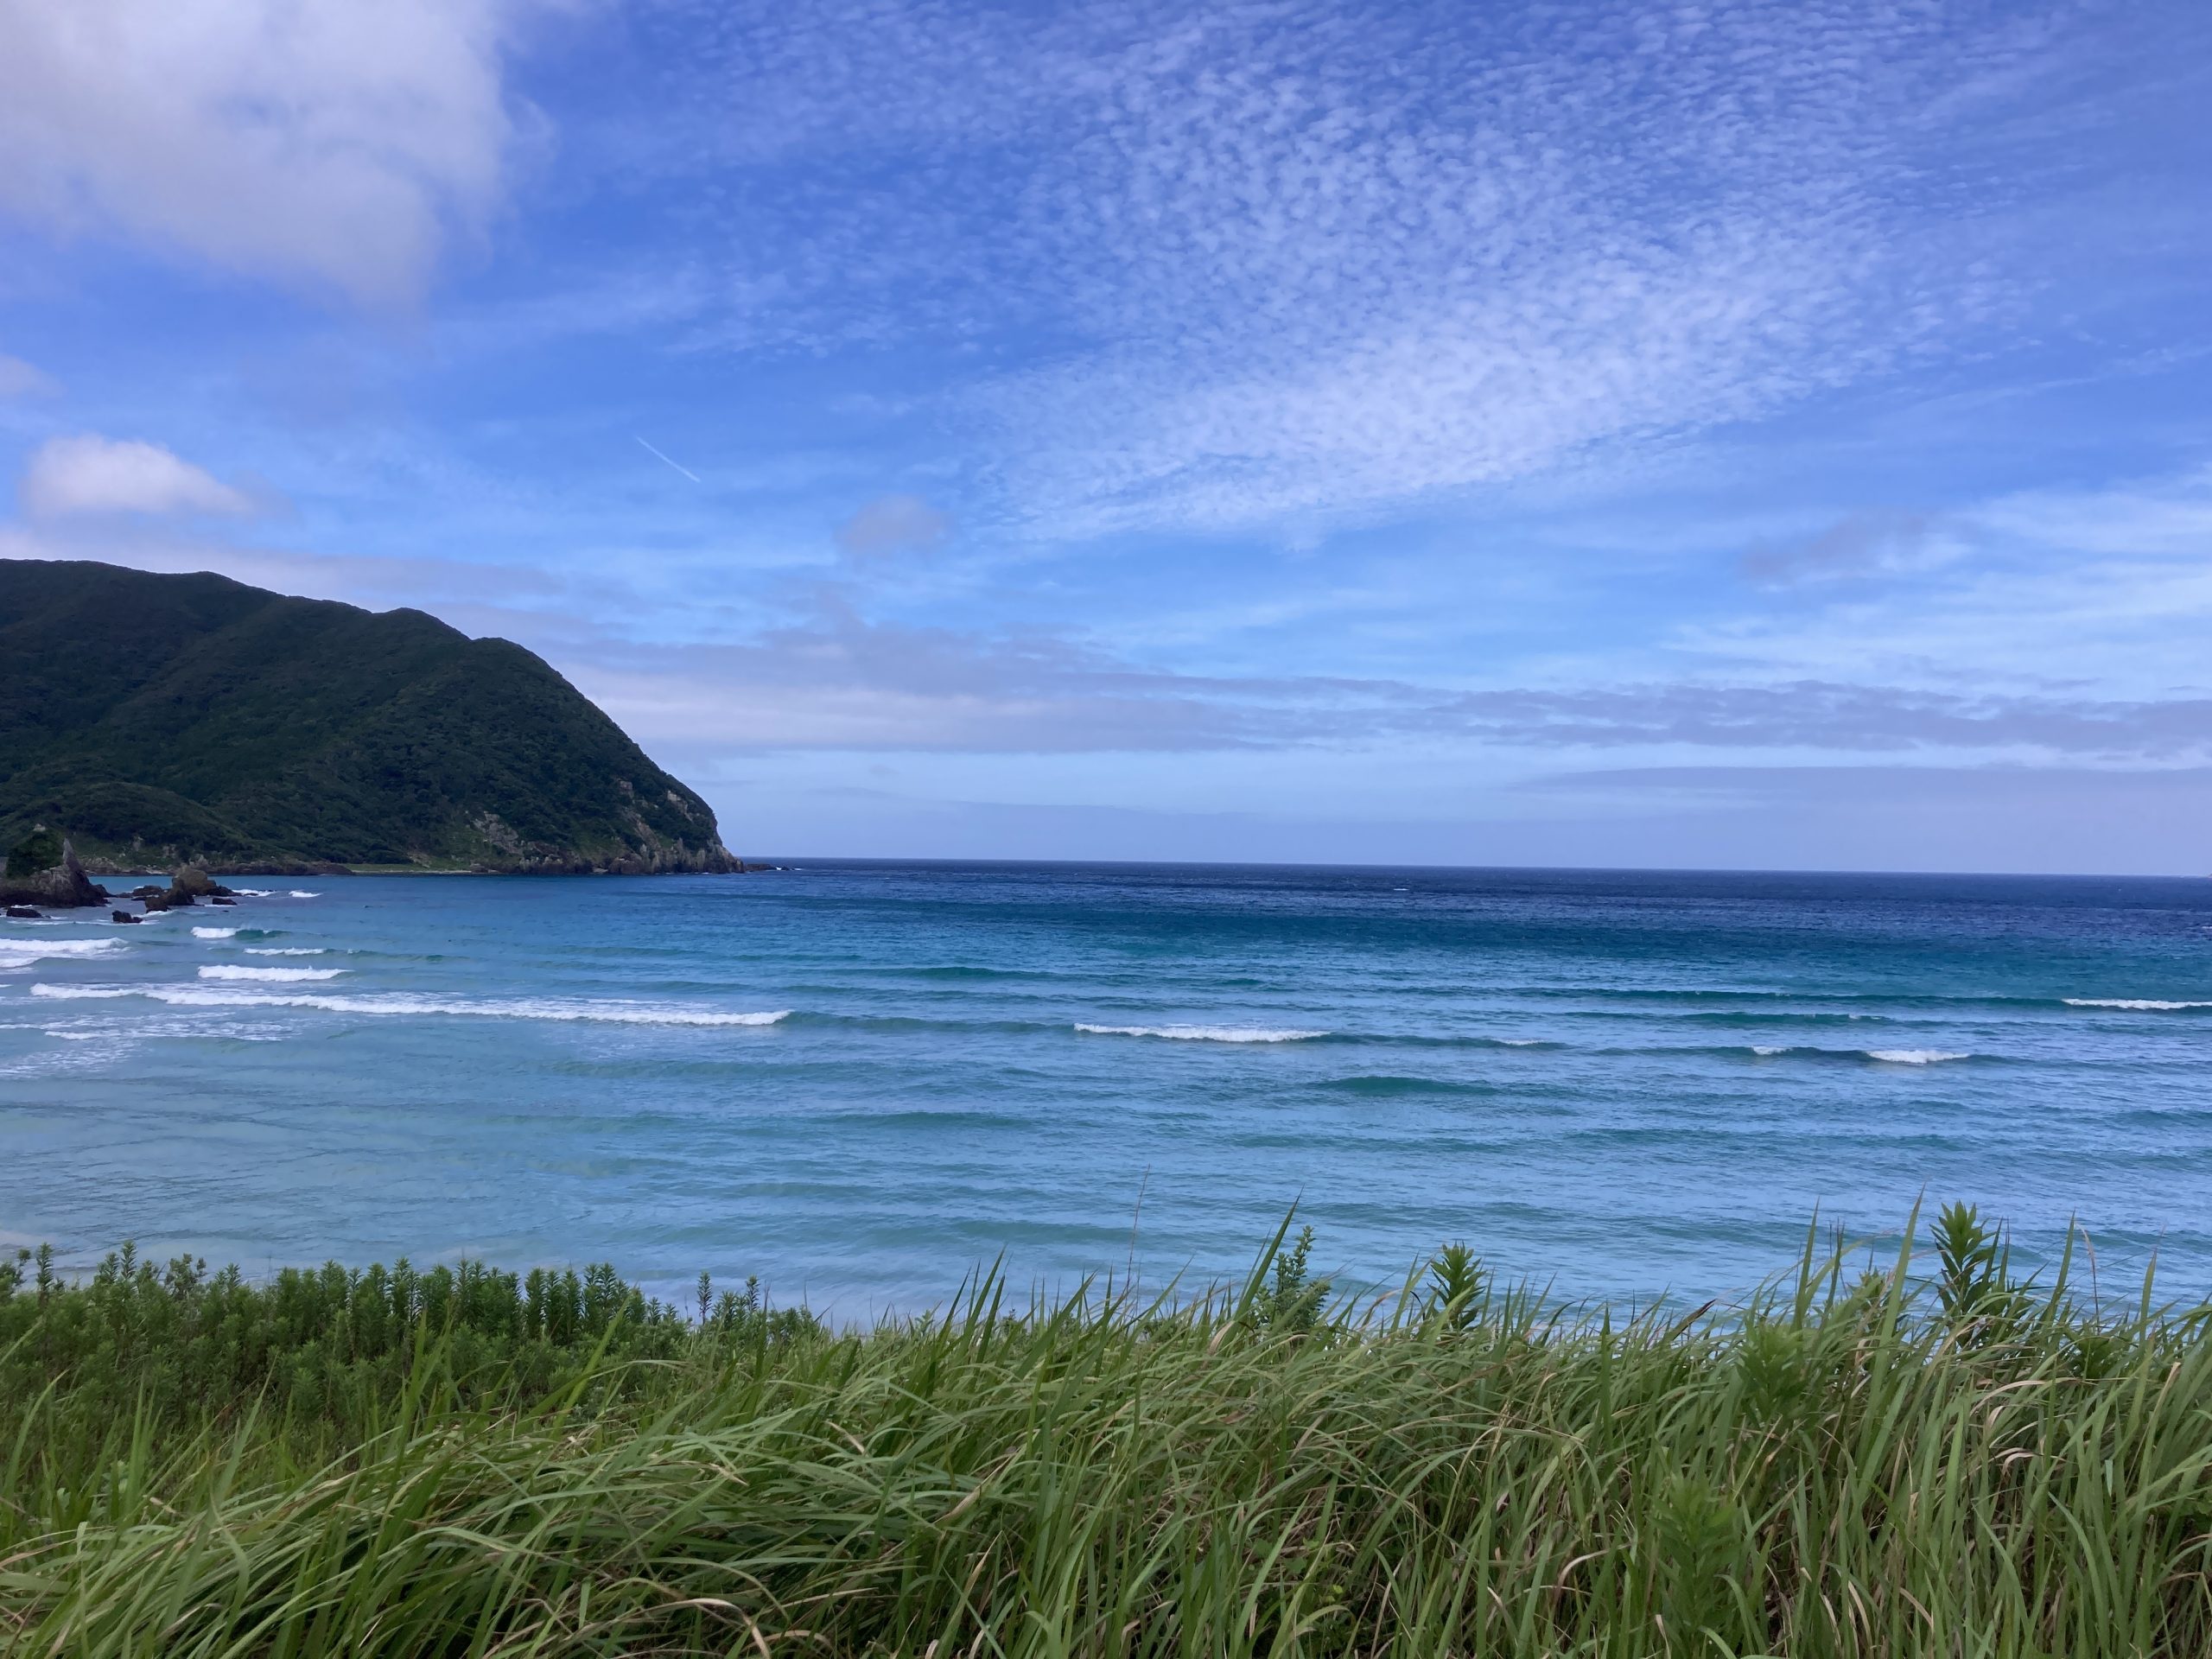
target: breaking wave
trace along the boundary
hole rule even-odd
[[[1813,1060],[1862,1063],[1869,1060],[1891,1065],[1924,1065],[1974,1058],[1971,1052],[1920,1048],[1847,1049],[1802,1044],[1798,1045],[1749,1045],[1748,1052],[1760,1059],[1791,1056]],[[1690,1052],[1743,1053],[1743,1049]]]
[[[1292,1042],[1328,1036],[1325,1031],[1306,1029],[1220,1026],[1173,1025],[1156,1027],[1122,1027],[1079,1023],[1073,1027],[1078,1033],[1241,1044]]]
[[[27,967],[42,960],[62,960],[99,957],[124,944],[118,938],[48,940],[17,937],[0,938],[0,969]]]
[[[2212,1001],[2151,999],[2122,999],[2067,998],[2063,1001],[2069,1007],[2136,1011],[2177,1011],[2212,1007]]]
[[[178,986],[107,988],[63,986],[41,982],[32,986],[32,995],[59,1001],[143,997],[174,1007],[231,1008],[264,1007],[301,1008],[372,1016],[454,1016],[538,1020],[721,1027],[771,1026],[785,1019],[790,1011],[741,1012],[655,1007],[643,1005],[550,1000],[508,1001],[429,996],[407,993],[340,995],[267,992]]]
[[[198,970],[199,978],[208,980],[289,982],[326,981],[337,977],[346,970],[340,969],[290,969],[222,965],[201,966]]]

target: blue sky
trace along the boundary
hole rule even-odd
[[[789,5],[107,0],[0,16],[0,556],[103,558],[434,613],[538,650],[710,799],[747,853],[2212,872],[2212,10],[2199,4],[984,5],[859,0]]]

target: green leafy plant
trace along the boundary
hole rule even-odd
[[[1955,1201],[1941,1211],[1935,1233],[1941,1264],[1937,1290],[1943,1317],[1962,1345],[1979,1345],[2009,1335],[2024,1318],[2029,1301],[2024,1287],[2015,1283],[2010,1273],[2010,1243],[2001,1230],[1984,1224],[1975,1206]]]
[[[1308,1261],[1314,1238],[1313,1227],[1304,1225],[1290,1246],[1276,1249],[1273,1261],[1271,1279],[1252,1311],[1255,1325],[1271,1335],[1300,1335],[1312,1333],[1320,1322],[1321,1313],[1332,1287],[1329,1279],[1312,1277]]]
[[[1479,1258],[1465,1243],[1456,1242],[1445,1245],[1428,1264],[1427,1320],[1433,1330],[1453,1332],[1464,1332],[1480,1322],[1488,1296],[1489,1274]]]

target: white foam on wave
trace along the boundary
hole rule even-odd
[[[294,899],[312,899],[318,898],[322,895],[318,892],[293,889],[289,891],[289,896]]]
[[[0,969],[24,968],[43,960],[63,960],[100,957],[124,944],[119,938],[76,939],[43,939],[22,938],[0,938]]]
[[[252,889],[241,888],[233,890],[238,896],[257,898],[274,896],[273,890]]]
[[[2118,999],[2063,998],[2066,1005],[2073,1007],[2135,1011],[2175,1011],[2212,1007],[2212,1001],[2153,999]]]
[[[284,957],[315,956],[327,953],[324,948],[317,947],[245,947],[245,953],[248,955]]]
[[[335,995],[246,991],[185,986],[113,988],[64,986],[41,982],[32,986],[32,995],[59,1000],[109,999],[139,996],[178,1007],[292,1007],[375,1016],[450,1015],[502,1019],[716,1027],[766,1027],[784,1020],[791,1011],[742,1012],[656,1007],[647,1005],[549,1000],[506,1002],[473,999],[434,997],[406,993]]]
[[[193,937],[202,939],[217,940],[232,938],[239,930],[236,927],[207,927],[196,925],[191,929]]]
[[[1924,1065],[1972,1058],[1971,1053],[1926,1049],[1882,1049],[1866,1051],[1871,1059],[1889,1064],[1916,1065]]]
[[[1077,1033],[1231,1043],[1272,1043],[1305,1040],[1328,1035],[1325,1031],[1305,1029],[1185,1025],[1154,1027],[1120,1027],[1079,1023],[1073,1027]]]
[[[1771,1057],[1786,1053],[1791,1051],[1789,1046],[1755,1046],[1751,1049],[1752,1054],[1761,1057]]]
[[[198,970],[199,978],[211,980],[292,982],[325,981],[335,978],[347,970],[338,969],[291,969],[223,965],[201,966]]]
[[[85,1041],[96,1040],[102,1033],[96,1032],[79,1032],[48,1028],[43,1033],[48,1037],[68,1041]]]

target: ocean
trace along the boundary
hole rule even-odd
[[[480,1255],[508,1266],[604,1260],[666,1294],[708,1271],[851,1319],[941,1301],[976,1268],[1001,1259],[1015,1289],[1069,1290],[1088,1274],[1192,1286],[1242,1274],[1293,1204],[1340,1284],[1387,1285],[1447,1239],[1573,1299],[1738,1296],[1792,1260],[1813,1217],[1878,1248],[1919,1202],[1969,1198],[2015,1225],[2022,1262],[2046,1271],[2072,1217],[2088,1231],[2101,1294],[2133,1295],[2155,1249],[2165,1296],[2212,1291],[2212,880],[808,861],[746,877],[556,879],[440,877],[235,878],[249,897],[119,926],[101,918],[0,923],[0,1236],[87,1262],[121,1241],[245,1267]]]

